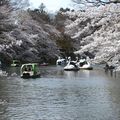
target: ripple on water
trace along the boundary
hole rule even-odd
[[[0,97],[4,98],[9,101],[8,102],[6,108],[3,104],[2,108],[4,108],[2,110],[0,106],[0,112],[3,112],[3,114],[0,114],[1,118],[0,120],[36,120],[120,120],[119,112],[120,110],[120,101],[119,103],[120,98],[119,94],[120,92],[119,81],[115,80],[104,74],[104,72],[100,71],[89,71],[67,72],[60,69],[56,69],[55,67],[50,68],[50,66],[48,70],[44,68],[46,72],[41,78],[37,79],[22,79],[19,77],[10,77],[9,79],[1,80],[0,81]]]

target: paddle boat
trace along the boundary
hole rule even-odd
[[[72,62],[70,57],[68,57],[68,62],[66,66],[65,65],[64,70],[69,71],[75,71],[79,70],[79,68],[73,60]]]
[[[90,70],[94,69],[93,68],[89,62],[85,59],[80,59],[77,63],[76,65],[81,69]]]
[[[11,67],[16,67],[20,66],[20,61],[18,60],[13,60],[12,65],[11,63]]]
[[[59,57],[58,58],[56,62],[56,65],[65,65],[66,63],[66,59]]]
[[[21,77],[24,78],[35,78],[40,77],[40,73],[39,68],[37,63],[30,63],[26,64],[23,64],[21,67],[20,74],[21,72]]]
[[[8,73],[5,71],[0,70],[0,76],[3,76],[1,77],[6,76],[4,77],[8,76]]]
[[[49,64],[45,62],[44,62],[39,65],[41,66],[48,66]]]

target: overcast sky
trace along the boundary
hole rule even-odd
[[[44,3],[46,7],[49,11],[54,12],[58,10],[59,10],[60,7],[66,8],[69,7],[67,8],[72,8],[72,4],[71,0],[29,0],[32,7],[35,8],[39,7],[41,3]]]

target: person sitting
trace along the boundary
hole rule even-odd
[[[30,67],[29,66],[28,71],[31,71],[33,69]]]
[[[24,70],[27,71],[27,67],[26,66]]]

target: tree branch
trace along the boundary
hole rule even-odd
[[[98,6],[112,3],[120,3],[120,0],[72,0],[74,3],[83,5],[87,5],[90,6],[88,5]]]

